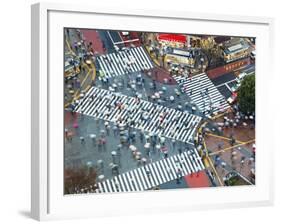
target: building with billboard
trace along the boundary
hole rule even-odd
[[[188,37],[187,35],[177,34],[170,34],[162,33],[157,35],[157,39],[160,44],[168,47],[183,48],[188,45],[189,40],[188,42]]]
[[[230,62],[243,58],[249,57],[252,50],[253,50],[251,47],[244,38],[234,38],[222,43],[222,56],[224,60],[226,63]]]

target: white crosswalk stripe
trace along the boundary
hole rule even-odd
[[[97,57],[97,61],[104,75],[109,78],[113,77],[127,74],[131,72],[138,72],[142,70],[147,70],[153,68],[153,65],[147,54],[143,48],[144,47],[136,47],[126,50],[99,56]]]
[[[173,76],[173,77],[180,86],[182,89],[191,99],[198,107],[200,110],[206,114],[209,114],[211,111],[216,112],[220,111],[222,112],[229,108],[230,106],[227,102],[224,97],[219,91],[208,77],[206,73],[201,73],[203,74],[196,75],[190,78],[185,77],[181,76]]]
[[[104,193],[125,192],[138,191],[142,191],[150,189],[159,185],[176,179],[194,173],[198,172],[205,169],[200,157],[199,158],[198,152],[194,149],[189,151],[191,153],[183,152],[182,154],[178,154],[146,165],[129,171],[122,174],[118,175],[111,179],[106,180],[98,183],[99,192]]]
[[[107,90],[91,87],[85,95],[76,106],[75,111],[86,115],[113,122],[119,121],[124,125],[131,114],[131,118],[135,123],[131,125],[133,128],[140,129],[169,138],[173,138],[179,141],[192,143],[194,131],[201,120],[201,117],[189,113],[176,110],[172,108],[165,107],[142,100],[138,103],[135,98],[111,92]],[[159,119],[161,114],[166,114],[161,126]],[[142,119],[145,110],[147,114],[148,120]],[[118,108],[118,103],[122,103],[124,109]],[[130,108],[134,108],[134,112],[130,113]]]

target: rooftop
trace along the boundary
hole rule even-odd
[[[230,54],[228,53],[238,52],[242,50],[248,49],[249,47],[248,43],[242,38],[234,38],[232,39],[231,39],[223,43],[223,49],[225,53]]]

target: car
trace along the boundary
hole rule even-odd
[[[114,45],[114,49],[117,51],[121,50],[120,49],[117,45]]]
[[[253,50],[250,54],[250,58],[253,60],[254,60],[256,56],[256,52],[254,51]]]
[[[237,99],[237,94],[238,96],[237,92],[233,92],[231,96],[227,99],[227,102],[230,104],[234,104],[235,103]]]
[[[67,76],[65,76],[65,80],[66,80],[69,81],[67,80],[77,79],[77,75],[78,77],[79,73],[72,72],[74,73],[72,73]]]
[[[240,81],[244,79],[245,76],[247,76],[247,73],[243,72],[239,74],[238,77],[238,78]]]
[[[121,32],[123,36],[125,36],[129,35],[129,32],[124,31],[126,32]]]

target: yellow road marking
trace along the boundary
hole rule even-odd
[[[209,158],[211,157],[207,157],[209,161],[209,163],[211,166],[211,167],[213,170],[221,186],[225,186],[224,185],[219,176],[215,168],[211,159]]]
[[[70,52],[74,55],[76,56],[75,52],[72,50],[70,45],[67,39],[65,39],[66,41],[66,43]]]
[[[214,137],[219,138],[226,140],[231,140],[231,138],[226,137],[212,134],[210,133],[206,133],[206,135]],[[236,140],[236,142],[241,143],[246,143],[241,141]]]
[[[204,157],[203,161],[206,168],[208,168],[210,165],[208,161],[207,157]]]
[[[208,158],[209,154],[206,144],[204,137],[203,140],[203,145],[206,150],[206,155]]]
[[[160,65],[160,64],[156,59],[156,57],[151,54],[149,54],[152,59],[156,65],[157,64],[159,67]],[[147,51],[150,52],[149,48],[148,47],[147,45],[146,47]]]
[[[224,115],[224,113],[220,114],[219,114],[211,118],[211,120],[217,119],[218,118]]]
[[[81,88],[83,86],[88,77],[90,73],[91,69],[89,70],[88,71],[86,75],[81,84]]]
[[[221,153],[219,152],[224,152],[237,147],[248,144],[255,141],[255,139],[251,139],[253,140],[250,140],[246,142],[239,144],[238,144],[234,146],[223,149],[212,153],[209,154],[211,155],[215,155]]]
[[[96,74],[96,69],[93,63],[91,64],[92,76],[92,80],[95,80]]]
[[[82,80],[81,87],[82,89],[82,87],[89,75],[91,70],[88,70],[88,71],[84,79]],[[74,95],[74,101],[76,97],[76,100],[79,92],[79,91],[78,89]]]

